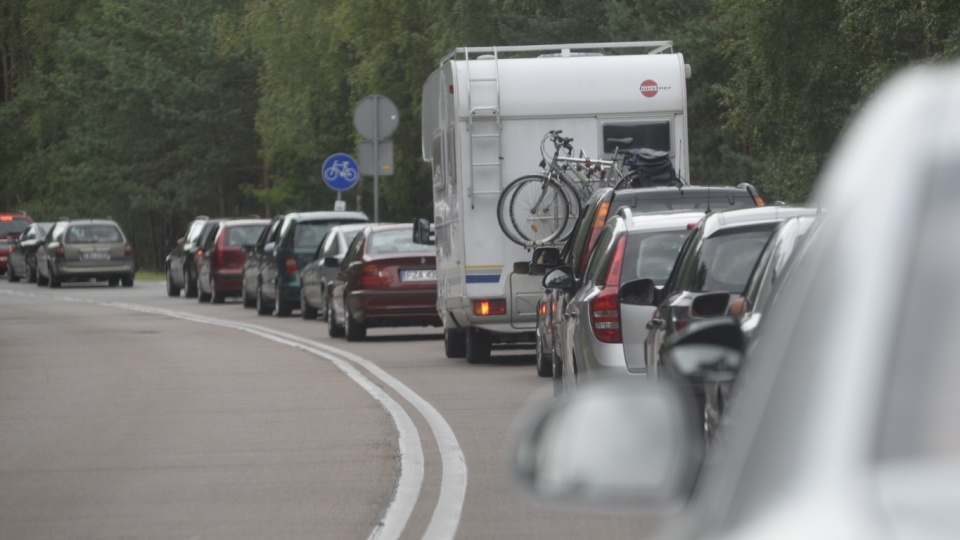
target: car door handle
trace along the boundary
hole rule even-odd
[[[661,319],[652,319],[646,323],[645,327],[649,330],[657,329],[663,326],[664,321]]]

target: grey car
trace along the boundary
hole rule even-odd
[[[956,280],[960,241],[956,231],[956,211],[960,206],[960,160],[960,66],[917,68],[885,87],[844,134],[815,191],[813,202],[827,209],[809,231],[745,351],[723,344],[722,336],[735,337],[741,327],[734,317],[698,321],[687,335],[701,339],[673,346],[668,353],[704,377],[722,376],[742,364],[724,441],[703,454],[689,397],[669,381],[594,385],[532,417],[514,454],[518,479],[541,497],[555,501],[628,505],[633,511],[659,508],[667,521],[657,538],[748,540],[834,538],[865,540],[957,538],[960,526],[960,396],[955,387],[960,374],[960,283]],[[612,413],[604,422],[590,421]]]
[[[122,283],[124,287],[133,287],[135,271],[133,248],[120,227],[115,221],[106,219],[60,220],[48,233],[43,244],[37,248],[37,284],[58,287],[65,281],[107,281],[111,287]]]
[[[310,262],[305,265],[301,271],[301,316],[305,319],[316,319],[319,313],[323,321],[327,319],[328,312],[327,285],[336,274],[349,245],[359,232],[369,225],[368,223],[335,226],[329,231]],[[328,259],[335,261],[336,265],[329,264]]]
[[[618,215],[610,218],[600,234],[583,274],[582,283],[577,283],[572,267],[560,267],[550,271],[544,279],[544,286],[562,291],[576,291],[565,306],[556,339],[560,339],[563,389],[573,389],[593,377],[616,374],[646,374],[644,362],[628,363],[623,350],[628,343],[633,346],[636,335],[632,321],[648,321],[654,309],[646,306],[621,306],[619,299],[619,284],[643,277],[653,278],[662,284],[668,277],[689,229],[702,218],[703,213],[686,211],[633,215],[629,209],[622,209]]]

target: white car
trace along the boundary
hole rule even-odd
[[[733,317],[701,321],[704,328],[687,333],[700,336],[670,349],[675,361],[706,377],[728,375],[742,365],[723,442],[704,454],[689,401],[672,383],[628,380],[605,386],[593,385],[536,416],[515,452],[518,477],[539,496],[551,500],[601,501],[660,508],[674,516],[661,532],[670,539],[915,539],[960,538],[960,395],[955,386],[960,377],[960,281],[960,237],[956,233],[956,214],[960,204],[960,66],[919,68],[899,77],[875,98],[843,137],[815,191],[813,203],[827,209],[814,224],[745,352],[719,343],[741,330]]]

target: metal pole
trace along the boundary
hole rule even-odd
[[[380,137],[379,128],[379,108],[380,98],[378,95],[374,97],[374,128],[373,149],[374,171],[374,222],[379,222],[379,144]]]

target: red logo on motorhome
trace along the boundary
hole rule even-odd
[[[658,91],[663,90],[667,90],[671,87],[664,87],[660,86],[654,81],[649,79],[642,82],[641,85],[640,90],[643,96],[651,98],[657,95]]]

